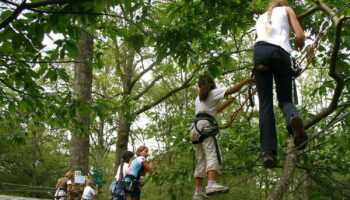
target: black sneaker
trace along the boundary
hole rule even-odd
[[[291,119],[291,123],[290,123],[292,131],[294,135],[294,143],[296,148],[297,146],[297,150],[302,150],[306,148],[307,144],[307,142],[306,142],[308,139],[306,132],[305,132],[303,123],[300,117],[298,116],[293,116]]]
[[[276,167],[278,162],[275,156],[272,151],[273,150],[267,149],[269,150],[264,150],[261,154],[263,165],[266,168],[274,168]]]

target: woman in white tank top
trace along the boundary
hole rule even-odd
[[[296,41],[295,46],[299,51],[303,48],[305,39],[303,31],[292,8],[288,7],[286,0],[270,0],[265,13],[260,16],[256,23],[256,27],[257,37],[254,50],[254,71],[259,99],[259,115],[260,137],[262,156],[262,161],[265,168],[274,168],[277,164],[277,141],[275,119],[273,109],[273,78],[275,81],[276,89],[279,105],[285,117],[287,130],[294,138],[295,146],[299,146],[299,149],[303,149],[307,146],[303,143],[307,140],[307,136],[304,130],[302,121],[295,106],[292,102],[292,78],[290,56],[292,49],[290,45],[289,28],[291,25],[296,36]]]

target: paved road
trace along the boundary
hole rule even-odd
[[[16,197],[10,196],[0,195],[0,200],[49,200],[47,199],[39,199],[35,198],[21,197]]]

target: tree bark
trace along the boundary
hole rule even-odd
[[[86,32],[82,32],[81,37],[78,43],[78,47],[80,54],[75,60],[76,61],[74,72],[75,85],[74,89],[75,95],[76,100],[81,103],[87,103],[91,100],[92,90],[92,70],[93,48],[93,38],[90,34]],[[83,113],[77,110],[76,115],[76,121],[79,122],[75,125],[71,141],[71,168],[74,170],[81,170],[83,175],[87,175],[89,167],[89,146],[90,124],[90,112],[86,113]]]
[[[119,121],[118,134],[116,148],[116,152],[115,163],[116,161],[115,167],[115,171],[116,171],[121,162],[123,153],[127,150],[128,144],[129,135],[130,131],[131,123],[132,123],[131,119],[127,116],[131,114],[126,111],[120,111],[119,114]]]
[[[118,112],[119,119],[119,123],[117,135],[116,149],[115,166],[115,173],[118,168],[121,162],[123,153],[127,150],[129,137],[130,129],[133,119],[131,116],[131,109],[130,100],[131,102],[130,96],[132,92],[133,85],[132,80],[132,76],[134,72],[134,62],[135,50],[130,48],[122,49],[122,51],[116,42],[116,71],[122,82],[123,89],[122,96],[122,105]]]
[[[281,200],[283,196],[288,189],[290,185],[293,181],[294,173],[296,165],[296,153],[294,149],[294,143],[292,138],[287,141],[288,145],[287,150],[287,155],[285,160],[284,167],[281,178],[280,179],[277,183],[272,192],[268,195],[268,200]]]

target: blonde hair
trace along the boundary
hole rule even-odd
[[[265,23],[265,31],[267,34],[268,36],[271,32],[271,22],[272,24],[271,20],[272,12],[275,7],[284,6],[288,6],[287,0],[270,0],[266,9],[267,17],[267,21]]]
[[[136,153],[137,156],[140,156],[140,153],[144,150],[149,148],[145,146],[141,146],[137,148]]]
[[[65,177],[70,178],[68,179],[73,179],[74,178],[74,174],[72,170],[71,170],[67,172],[66,171]]]
[[[86,182],[87,187],[88,186],[92,186],[93,181],[91,180],[93,179],[87,179]]]

